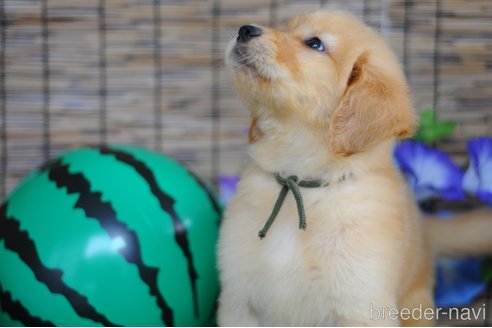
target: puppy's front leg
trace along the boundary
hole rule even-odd
[[[398,258],[401,253],[401,244],[390,237],[385,240],[380,240],[376,243],[369,240],[365,243],[356,244],[357,249],[351,249],[343,259],[349,258],[350,254],[359,254],[349,262],[351,270],[338,280],[341,288],[335,290],[336,285],[332,287],[335,292],[334,296],[337,302],[333,304],[336,324],[340,326],[400,326],[399,300],[402,270],[399,265],[394,265],[401,263]],[[351,247],[350,243],[346,247]]]
[[[255,327],[259,326],[259,322],[257,316],[254,311],[248,303],[244,296],[240,298],[240,294],[232,295],[228,291],[224,285],[219,301],[220,305],[218,311],[218,326],[232,326]]]

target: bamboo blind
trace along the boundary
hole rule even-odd
[[[242,24],[253,22],[260,24],[279,26],[289,17],[324,6],[349,10],[380,31],[400,56],[413,91],[416,110],[433,107],[440,118],[451,120],[459,125],[453,137],[438,146],[464,160],[465,140],[469,137],[491,133],[492,121],[492,2],[488,0],[337,0],[326,1],[251,0],[247,1],[225,0],[89,0],[83,1],[61,0],[0,0],[1,14],[0,94],[1,98],[1,139],[0,200],[25,175],[51,156],[69,148],[86,144],[109,143],[127,143],[156,149],[182,161],[203,177],[213,182],[219,174],[238,174],[247,163],[246,134],[249,122],[247,111],[235,96],[222,60],[225,46]]]
[[[325,6],[350,11],[381,32],[400,57],[413,92],[416,110],[433,107],[439,118],[456,122],[458,127],[454,135],[438,146],[462,162],[466,159],[466,138],[492,134],[492,1],[487,0],[227,0],[0,0],[0,201],[29,172],[46,160],[64,150],[81,145],[105,143],[125,143],[147,147],[161,151],[185,163],[201,176],[213,183],[220,174],[238,174],[248,162],[246,147],[249,120],[247,111],[234,94],[229,76],[224,67],[223,54],[227,42],[235,36],[240,25],[253,22],[263,25],[279,26],[290,17]]]

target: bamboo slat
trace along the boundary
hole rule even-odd
[[[43,109],[46,105],[43,63],[42,10],[40,0],[5,0],[7,22],[5,56],[6,90],[7,177],[6,182],[8,191],[27,173],[43,162],[44,130],[48,125],[51,156],[70,147],[103,141],[102,118],[106,123],[108,143],[128,143],[158,149],[182,161],[210,182],[216,174],[238,174],[248,162],[246,133],[250,122],[248,112],[234,93],[230,77],[223,63],[223,54],[228,41],[235,37],[239,26],[249,23],[280,26],[290,17],[317,9],[323,1],[328,8],[349,10],[382,33],[404,62],[417,111],[435,105],[438,117],[456,122],[457,128],[453,136],[439,145],[461,162],[466,161],[465,143],[467,138],[492,132],[492,23],[492,2],[488,0],[441,0],[441,12],[436,15],[436,1],[413,0],[405,11],[405,0],[298,0],[256,0],[248,1],[226,0],[162,0],[156,8],[153,0],[106,0],[102,20],[98,0],[79,1],[49,0],[47,10],[49,58],[49,123],[44,122]],[[159,34],[155,33],[155,12],[161,20]],[[441,32],[436,40],[436,22]],[[160,96],[160,104],[156,104],[156,91]],[[163,142],[156,144],[159,132]],[[161,52],[156,55],[156,45],[160,46]]]

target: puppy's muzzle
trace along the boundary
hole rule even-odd
[[[262,29],[256,26],[252,25],[245,25],[240,27],[236,41],[239,43],[245,43],[256,37],[257,37],[261,36],[263,32]]]

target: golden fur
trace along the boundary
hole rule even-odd
[[[218,317],[220,325],[235,326],[399,325],[390,319],[375,321],[370,319],[370,307],[432,307],[433,266],[432,257],[418,209],[402,177],[394,165],[392,151],[395,139],[411,136],[417,125],[406,83],[399,64],[393,53],[377,33],[346,13],[319,11],[292,19],[282,31],[262,27],[263,35],[241,44],[232,41],[227,51],[227,64],[232,69],[237,91],[251,111],[252,121],[249,138],[253,163],[242,176],[237,193],[227,209],[222,226],[218,250],[222,289]],[[307,214],[307,230],[298,230],[296,205],[292,195],[288,195],[279,215],[265,238],[260,241],[258,234],[271,212],[281,187],[272,176],[277,171],[283,176],[295,175],[304,180],[321,179],[330,184],[326,187],[301,190]],[[305,46],[303,41],[313,37],[321,38],[326,48],[323,53]],[[403,324],[432,324],[432,322],[403,322]]]

